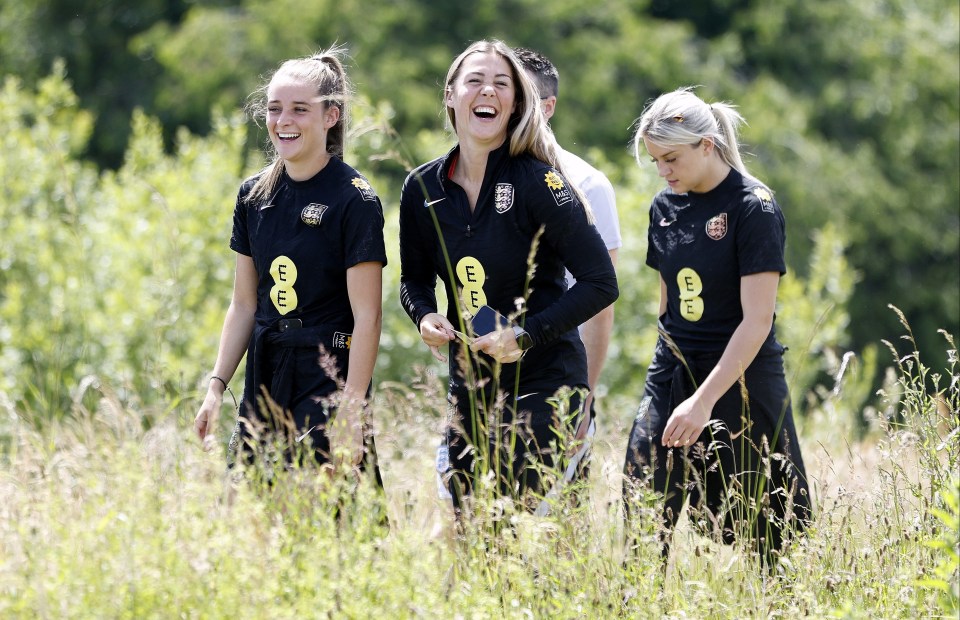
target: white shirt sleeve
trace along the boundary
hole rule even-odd
[[[611,183],[604,174],[576,155],[561,149],[560,154],[562,164],[569,181],[577,186],[586,196],[589,202],[595,218],[595,224],[608,250],[619,249],[622,245],[622,241],[616,204],[615,192]],[[572,286],[575,281],[568,270],[566,276],[568,286]]]
[[[622,242],[614,190],[612,185],[603,173],[595,170],[580,186],[590,203],[595,219],[595,224],[608,250],[618,249],[622,246]]]

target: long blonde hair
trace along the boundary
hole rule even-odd
[[[248,99],[247,112],[258,123],[266,118],[267,102],[267,93],[272,82],[279,77],[290,78],[301,83],[316,85],[317,101],[324,103],[327,108],[333,106],[338,108],[340,113],[337,123],[328,130],[326,146],[330,155],[343,157],[348,121],[347,101],[351,93],[351,86],[340,58],[347,52],[344,48],[335,46],[306,57],[284,61],[278,68]],[[271,163],[266,166],[247,197],[248,201],[267,200],[284,172],[284,163],[270,143],[269,149],[272,154]]]
[[[593,223],[593,214],[586,196],[571,182],[564,170],[559,157],[559,147],[542,111],[537,86],[531,79],[511,47],[498,39],[477,41],[464,50],[451,64],[446,77],[443,100],[445,101],[459,75],[465,59],[472,54],[494,53],[501,57],[510,65],[516,92],[515,109],[508,122],[507,130],[510,156],[526,155],[539,160],[557,169],[567,179],[571,189],[585,210],[589,221]],[[456,134],[456,115],[453,108],[445,105],[450,129]]]

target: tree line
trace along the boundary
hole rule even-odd
[[[882,339],[895,340],[903,330],[888,303],[902,309],[928,357],[943,355],[937,328],[960,334],[960,6],[950,0],[879,0],[693,3],[611,0],[588,9],[574,1],[493,0],[462,5],[434,0],[218,0],[121,2],[117,0],[0,0],[0,75],[5,76],[3,182],[10,198],[3,210],[6,249],[0,251],[1,362],[20,366],[67,367],[95,351],[125,349],[128,363],[145,351],[166,381],[177,354],[189,359],[210,342],[195,337],[194,327],[218,334],[216,311],[182,311],[203,325],[180,326],[176,315],[164,318],[173,334],[149,326],[164,315],[163,303],[222,311],[223,300],[206,301],[203,292],[229,290],[228,217],[237,182],[263,163],[257,152],[266,134],[238,115],[248,95],[280,61],[340,42],[350,49],[349,71],[357,87],[355,136],[347,158],[376,181],[388,211],[395,207],[400,181],[412,165],[436,156],[449,140],[442,130],[440,84],[451,59],[472,40],[495,37],[547,53],[561,72],[561,99],[553,126],[561,144],[593,161],[614,181],[627,245],[642,246],[648,201],[658,186],[653,170],[639,168],[628,150],[630,127],[648,101],[663,91],[694,84],[705,99],[733,101],[749,121],[742,138],[752,155],[746,165],[776,191],[788,221],[788,263],[797,293],[781,296],[782,314],[803,316],[805,353],[838,360],[843,350],[867,351]],[[654,293],[640,260],[626,260],[622,274],[646,288],[619,302],[626,370],[610,382],[626,387],[647,354]],[[122,321],[118,327],[142,323],[146,330],[121,343],[110,343],[110,334],[73,350],[49,340],[51,329],[99,335],[104,315]],[[150,222],[169,227],[163,237],[169,249],[143,258],[130,245]],[[383,347],[388,357],[414,346],[412,327],[399,320]],[[76,253],[87,267],[78,271],[35,252],[48,245]],[[27,286],[54,308],[42,326],[30,322],[43,314],[15,295]],[[157,301],[156,313],[115,292],[118,278],[127,278],[124,291]],[[33,391],[49,399],[57,380]],[[813,369],[829,374],[833,362],[820,360]],[[108,290],[113,299],[77,299]],[[109,220],[124,233],[102,228]]]

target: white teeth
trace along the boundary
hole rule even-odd
[[[488,106],[479,106],[474,109],[474,113],[482,114],[486,114],[495,115],[497,111],[493,108]]]
[[[300,134],[296,133],[277,133],[278,137],[282,139],[290,139],[299,137]]]

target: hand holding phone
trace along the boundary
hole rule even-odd
[[[482,336],[495,331],[498,329],[503,330],[510,329],[512,326],[511,322],[494,309],[487,305],[483,305],[474,316],[471,321],[473,332],[478,336]]]
[[[470,348],[486,353],[501,363],[515,363],[523,356],[523,349],[515,347],[513,341],[516,331],[515,325],[510,321],[491,307],[484,305],[477,312],[471,320],[471,328],[478,338],[493,333],[506,332],[510,335],[506,337],[498,337],[492,342],[487,343],[482,347],[478,349],[475,344]]]

